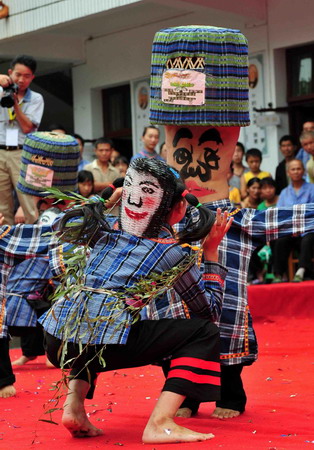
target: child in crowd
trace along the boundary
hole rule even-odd
[[[125,177],[129,164],[129,162],[127,158],[123,156],[119,156],[114,160],[113,165],[113,166],[119,170],[121,177]]]
[[[244,145],[240,142],[237,142],[232,159],[233,169],[233,175],[231,179],[230,180],[230,185],[231,185],[239,189],[240,189],[241,178],[243,174],[249,171],[249,169],[243,165],[243,157],[245,153],[245,149]]]
[[[234,166],[233,161],[230,165],[230,170],[227,176],[229,187],[229,199],[233,206],[240,206],[241,204],[241,196],[240,191],[237,187],[232,184],[232,180],[234,180],[234,175],[233,177],[234,171]]]
[[[255,271],[255,279],[253,276],[253,280],[257,281],[258,283],[267,282],[271,281],[274,277],[272,273],[272,260],[273,246],[275,241],[271,241],[266,243],[266,245],[259,247],[254,251],[251,259],[250,268],[251,273]],[[262,202],[258,204],[257,210],[262,211],[276,206],[278,200],[278,196],[276,194],[277,188],[276,183],[274,179],[270,177],[264,177],[260,182],[261,196]],[[259,259],[258,261],[257,256]]]
[[[164,141],[160,146],[160,151],[159,153],[161,157],[162,157],[164,161],[167,161],[167,149],[166,144]]]
[[[261,179],[267,177],[271,177],[271,173],[261,170],[260,167],[262,160],[262,154],[260,150],[255,148],[252,148],[246,152],[246,161],[248,165],[250,170],[242,175],[241,180],[241,196],[243,200],[247,195],[247,187],[248,181],[252,178],[257,178]]]
[[[264,177],[260,182],[261,199],[264,200],[258,205],[257,209],[260,210],[264,210],[270,207],[275,207],[277,203],[278,199],[278,197],[276,194],[276,184],[274,179],[270,177]]]
[[[246,195],[245,199],[241,202],[241,206],[244,208],[250,208],[257,209],[258,206],[260,202],[260,193],[261,195],[260,182],[261,180],[257,177],[253,177],[248,181],[246,189]]]
[[[88,198],[94,194],[94,178],[92,172],[85,170],[81,170],[78,174],[78,182],[79,194],[85,197],[86,198]]]
[[[91,437],[104,433],[89,422],[84,406],[85,398],[92,398],[97,374],[106,371],[149,364],[167,357],[171,357],[171,368],[161,394],[144,431],[143,443],[164,443],[206,440],[212,438],[212,434],[198,433],[177,425],[173,419],[186,394],[201,401],[212,401],[219,397],[219,350],[218,329],[212,322],[220,317],[225,269],[217,263],[217,247],[233,221],[219,210],[216,217],[200,204],[196,198],[187,191],[177,172],[157,159],[137,158],[131,164],[127,172],[123,187],[120,219],[110,226],[103,213],[104,202],[120,184],[119,179],[106,189],[99,200],[68,212],[60,222],[60,235],[63,240],[78,243],[88,242],[94,246],[85,269],[84,284],[76,287],[76,293],[69,298],[60,297],[41,321],[46,331],[47,355],[57,367],[71,369],[68,385],[68,395],[64,404],[63,423],[74,437]],[[157,320],[137,320],[141,309],[147,302],[147,294],[153,283],[149,282],[152,276],[165,277],[179,265],[180,270],[171,283],[163,279],[157,296],[171,284],[174,288],[199,318],[188,320],[171,319]],[[197,265],[187,257],[186,244],[204,238],[205,273],[201,275]],[[180,233],[173,235],[171,226],[182,219],[186,210],[186,202],[196,207],[200,214],[199,221],[191,223]],[[139,283],[146,279],[148,287],[139,289]],[[82,221],[74,225],[77,218]],[[62,348],[67,352],[64,358]]]

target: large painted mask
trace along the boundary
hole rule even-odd
[[[230,163],[239,134],[240,127],[211,127],[197,126],[193,127],[183,126],[166,126],[167,163],[178,170],[189,191],[197,197],[203,202],[208,201],[215,197],[219,188],[221,178],[225,178],[230,169]]]
[[[151,77],[150,121],[154,124],[165,125],[166,133],[167,162],[179,171],[189,190],[204,202],[224,198],[228,193],[227,175],[241,126],[249,126],[248,89],[248,50],[246,37],[237,30],[207,26],[184,26],[164,29],[156,33],[153,43]]]

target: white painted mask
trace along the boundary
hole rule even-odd
[[[138,171],[132,167],[130,167],[127,172],[125,179],[122,196],[121,213],[120,217],[122,230],[126,232],[140,237],[145,235],[154,215],[158,210],[161,204],[164,195],[164,191],[156,177],[147,172]]]

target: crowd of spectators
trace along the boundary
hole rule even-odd
[[[236,145],[229,174],[230,200],[238,207],[262,210],[278,206],[291,206],[296,204],[313,202],[314,176],[314,121],[309,120],[304,123],[299,140],[301,145],[298,149],[298,140],[293,136],[284,134],[279,141],[279,149],[283,158],[276,168],[274,177],[262,168],[262,152],[256,148],[246,150],[240,141]],[[44,98],[28,88],[35,76],[36,62],[31,56],[21,55],[13,60],[7,75],[0,75],[0,86],[5,90],[14,82],[17,86],[17,91],[13,96],[14,103],[9,107],[0,106],[0,187],[2,194],[0,210],[4,217],[4,223],[35,223],[42,208],[42,203],[34,205],[30,196],[23,194],[16,189],[23,145],[26,134],[38,130],[44,109]],[[80,194],[87,197],[99,193],[119,176],[124,176],[130,161],[115,148],[114,142],[107,138],[96,139],[94,148],[95,158],[92,162],[84,158],[84,138],[78,134],[74,134],[80,149],[80,160],[78,168],[78,188]],[[312,252],[313,248],[312,233],[308,233],[305,237],[295,237],[272,245],[272,264],[271,269],[274,273],[273,282],[283,281],[287,279],[287,262],[291,251],[297,252],[299,259],[299,267],[293,281],[301,281],[305,278],[313,278],[312,263]],[[148,126],[143,129],[142,140],[143,146],[133,158],[142,157],[166,159],[166,146],[163,142],[157,152],[160,133],[156,126]],[[61,123],[51,124],[48,131],[55,133],[68,133]],[[305,245],[309,253],[305,262],[303,255]],[[119,212],[117,206],[112,211],[116,216]],[[262,276],[256,279],[262,282]]]
[[[299,139],[301,147],[298,147],[298,141],[293,135],[283,135],[279,141],[279,149],[283,158],[276,168],[274,179],[270,173],[261,169],[262,161],[262,153],[259,149],[253,148],[246,151],[242,143],[238,142],[235,149],[230,170],[229,183],[229,199],[237,207],[265,210],[269,208],[283,208],[301,204],[314,203],[314,121],[308,121],[303,124],[303,129]],[[258,248],[254,253],[251,260],[251,268],[248,282],[253,284],[267,282],[278,283],[284,281],[298,282],[309,279],[314,279],[313,263],[314,233],[307,233],[301,236],[281,238],[262,248]],[[293,279],[289,279],[288,263],[293,258],[298,260],[298,266]],[[247,165],[243,164],[244,158]]]

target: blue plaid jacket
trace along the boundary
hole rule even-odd
[[[70,250],[71,244],[60,245],[56,239],[52,238],[49,234],[52,230],[50,226],[18,224],[20,225],[12,226],[5,225],[0,227],[0,338],[7,336],[8,330],[8,326],[28,326],[35,327],[37,323],[37,315],[33,308],[27,303],[26,298],[29,294],[43,291],[52,277],[56,277],[62,273],[64,267],[63,254],[64,250]]]
[[[176,266],[186,258],[186,252],[171,238],[162,236],[156,240],[141,238],[119,231],[112,233],[106,233],[97,243],[93,249],[85,270],[85,279],[84,288],[70,299],[62,298],[56,301],[49,312],[45,313],[39,320],[47,332],[63,340],[70,342],[79,342],[91,344],[126,344],[132,321],[131,313],[123,307],[116,297],[108,293],[90,292],[91,288],[95,289],[100,288],[122,293],[142,278],[148,276],[154,272],[159,274]],[[174,286],[175,290],[198,316],[215,320],[220,315],[223,291],[223,281],[227,271],[218,264],[205,262],[205,272],[202,276],[196,264],[185,270],[177,280]]]
[[[0,227],[0,338],[7,336],[7,325],[6,290],[9,274],[12,268],[16,266],[25,260],[41,256],[48,256],[50,238],[43,235],[52,231],[51,226],[33,225],[26,225],[20,224],[15,226],[4,225]]]
[[[235,364],[251,364],[257,357],[257,343],[248,304],[247,291],[247,279],[249,264],[252,253],[257,246],[263,245],[268,241],[290,235],[295,235],[305,232],[314,231],[314,204],[295,205],[289,208],[270,208],[264,211],[258,211],[254,209],[235,209],[231,204],[227,199],[205,204],[207,207],[215,211],[218,207],[228,211],[230,215],[234,217],[234,221],[229,231],[219,246],[219,262],[229,270],[225,282],[223,304],[221,318],[216,322],[220,329],[221,343],[221,362],[226,365]],[[150,319],[157,319],[167,317],[186,317],[186,313],[183,307],[180,297],[174,292],[169,292],[167,302],[165,299],[155,308],[148,311]],[[197,210],[191,208],[190,213],[194,216],[198,215]],[[183,223],[178,225],[178,229],[183,228]]]
[[[49,259],[47,255],[46,257],[36,257],[25,260],[12,268],[9,274],[6,290],[6,324],[9,326],[36,327],[37,323],[37,314],[33,307],[27,301],[28,297],[41,297],[48,287],[49,283],[53,276],[49,263]]]

